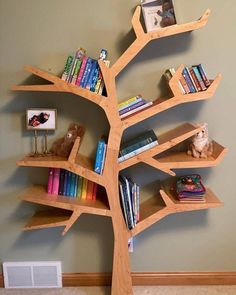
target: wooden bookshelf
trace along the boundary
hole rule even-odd
[[[183,64],[178,68],[175,74],[169,82],[172,97],[164,98],[158,98],[154,101],[153,105],[146,109],[131,115],[127,118],[121,119],[118,112],[118,106],[116,78],[127,65],[143,48],[146,44],[153,40],[196,30],[206,25],[210,12],[209,8],[199,20],[184,24],[170,26],[154,32],[146,33],[143,29],[140,20],[141,9],[139,5],[134,13],[132,24],[136,37],[134,41],[110,68],[107,68],[103,62],[99,61],[100,69],[102,73],[106,88],[107,96],[102,96],[83,88],[71,84],[50,73],[32,66],[25,66],[26,71],[43,79],[50,83],[45,85],[20,85],[11,87],[15,91],[45,91],[68,92],[88,100],[100,106],[104,111],[108,120],[110,127],[105,164],[103,174],[98,176],[93,170],[93,160],[84,156],[79,153],[80,142],[78,138],[68,159],[54,156],[38,157],[27,156],[16,163],[20,166],[31,167],[46,167],[63,168],[79,175],[104,187],[106,193],[98,197],[96,201],[78,200],[62,196],[48,195],[44,186],[35,186],[29,188],[21,194],[20,198],[25,201],[46,206],[51,209],[35,213],[25,226],[25,230],[39,229],[53,227],[64,227],[63,234],[67,232],[82,214],[95,214],[112,218],[114,237],[114,252],[111,295],[133,295],[132,283],[128,249],[127,245],[129,237],[137,235],[161,219],[168,215],[181,212],[206,209],[221,206],[222,204],[210,189],[207,190],[206,203],[196,204],[180,204],[174,197],[169,186],[164,186],[153,196],[141,204],[141,220],[133,230],[129,231],[126,226],[121,208],[119,197],[118,179],[120,171],[138,163],[142,162],[171,175],[176,175],[171,169],[209,167],[217,165],[224,157],[226,149],[214,141],[214,155],[206,159],[196,159],[187,155],[186,151],[173,153],[172,148],[188,139],[199,131],[198,127],[186,123],[164,134],[158,136],[159,145],[155,147],[121,163],[117,163],[122,134],[125,129],[157,114],[180,104],[201,100],[205,100],[213,96],[221,79],[221,74],[217,75],[207,90],[191,94],[183,95],[180,90],[178,80],[183,68]]]

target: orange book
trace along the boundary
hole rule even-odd
[[[82,190],[81,199],[86,200],[87,193],[87,189],[88,181],[85,177],[83,180]]]
[[[94,182],[90,181],[88,181],[87,189],[86,200],[93,200],[93,196]]]

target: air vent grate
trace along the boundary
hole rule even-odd
[[[62,287],[61,262],[55,261],[49,262],[3,262],[3,268],[4,282],[5,288],[58,288]]]

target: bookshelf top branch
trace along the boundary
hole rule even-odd
[[[205,26],[208,20],[210,13],[210,9],[207,9],[203,15],[197,20],[192,22],[181,24],[177,24],[163,28],[159,30],[145,33],[140,21],[141,11],[141,6],[137,6],[132,19],[132,24],[136,37],[136,39],[113,65],[111,69],[114,75],[117,76],[125,67],[142,49],[146,44],[153,40],[174,35],[182,33],[189,32],[196,30]]]

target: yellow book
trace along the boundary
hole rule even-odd
[[[140,95],[136,95],[138,96],[135,96],[129,99],[118,104],[118,107],[119,109],[129,105],[130,104],[134,102],[140,97],[142,96]]]
[[[87,192],[88,180],[84,178],[83,181],[82,190],[81,199],[87,200],[86,199]]]

